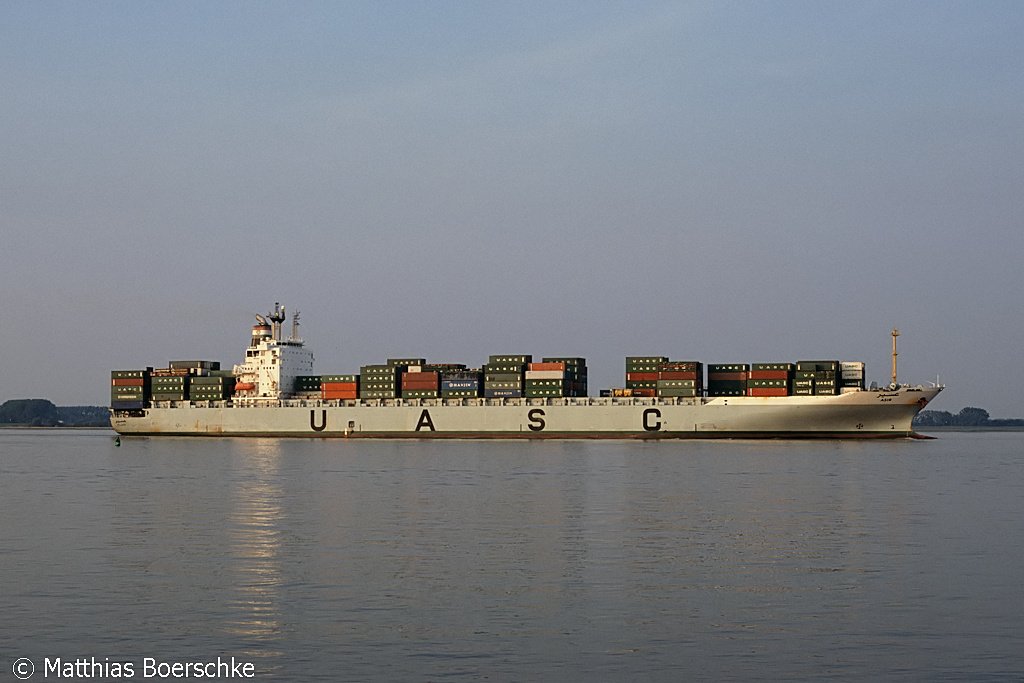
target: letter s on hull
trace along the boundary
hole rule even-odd
[[[543,409],[536,408],[528,411],[528,417],[529,421],[528,428],[532,431],[537,432],[541,431],[545,428],[546,424],[544,419],[545,413]]]

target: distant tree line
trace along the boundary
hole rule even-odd
[[[926,410],[919,413],[914,419],[913,424],[919,427],[954,426],[959,427],[1024,427],[1024,419],[992,419],[986,410],[974,407],[965,407],[959,413],[953,414],[947,411],[934,411]]]
[[[101,406],[81,406],[59,407],[45,399],[15,399],[4,402],[0,407],[0,424],[7,425],[42,427],[74,426],[78,427],[93,426],[104,427],[109,425],[109,409]]]

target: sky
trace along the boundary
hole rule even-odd
[[[862,360],[870,381],[889,382],[891,328],[900,328],[900,381],[947,384],[932,409],[986,408],[993,417],[1024,417],[1024,307],[1024,41],[1024,4],[1015,1],[717,2],[98,2],[10,1],[0,3],[0,342],[0,398],[48,398],[58,405],[107,404],[110,370],[164,365],[173,358],[240,362],[254,318],[279,302],[301,313],[302,333],[322,374],[358,372],[358,366],[408,356],[478,365],[493,353],[586,356],[591,390],[623,384],[625,355],[657,355],[709,363]]]

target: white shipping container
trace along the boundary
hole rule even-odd
[[[565,371],[557,370],[527,370],[525,373],[525,379],[528,380],[553,379],[565,379]]]
[[[840,362],[840,368],[842,371],[853,370],[858,370],[863,373],[865,367],[865,363],[860,361],[856,362]]]
[[[418,365],[411,365],[406,368],[406,372],[409,373],[415,373],[422,372],[422,367]]]
[[[863,370],[855,371],[851,371],[843,370],[841,373],[841,379],[858,380],[864,378],[864,374]]]

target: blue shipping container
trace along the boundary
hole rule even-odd
[[[442,380],[441,385],[443,389],[477,389],[480,384],[478,380]]]
[[[485,388],[484,395],[487,398],[519,398],[523,397],[523,392],[519,389],[493,389]]]

